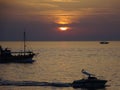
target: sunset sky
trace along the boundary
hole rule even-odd
[[[27,35],[27,40],[43,40],[41,41],[48,40],[52,40],[56,41],[60,40],[64,41],[68,40],[72,41],[85,40],[120,40],[120,0],[0,0],[0,40],[22,40],[24,30],[26,31]]]

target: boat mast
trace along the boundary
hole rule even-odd
[[[26,48],[26,34],[24,30],[24,54],[25,56]]]

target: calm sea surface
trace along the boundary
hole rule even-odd
[[[75,80],[82,79],[80,78],[84,77],[81,72],[81,69],[85,69],[90,72],[98,76],[105,76],[102,78],[109,80],[106,84],[111,86],[104,88],[106,89],[98,89],[101,90],[120,90],[120,41],[112,41],[111,40],[109,44],[99,44],[99,41],[79,42],[70,42],[64,41],[66,42],[59,41],[61,42],[27,42],[28,49],[32,49],[34,52],[39,53],[34,59],[36,62],[32,64],[16,64],[12,63],[8,64],[0,64],[0,77],[1,79],[19,81],[30,81],[49,82],[60,82],[67,83],[72,82]],[[65,87],[39,86],[0,86],[0,90],[88,90],[86,89],[75,89],[71,87]],[[23,43],[21,42],[0,42],[0,43],[4,48],[7,47],[13,50],[14,51],[18,50],[23,49]]]

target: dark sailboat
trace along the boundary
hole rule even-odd
[[[13,52],[9,49],[7,48],[3,49],[1,45],[0,48],[0,63],[32,63],[35,61],[32,59],[35,55],[36,54],[32,51],[26,51],[26,34],[24,31],[24,50],[19,52]]]

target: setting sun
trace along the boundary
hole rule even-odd
[[[66,31],[70,28],[66,27],[59,27],[59,30],[64,31]]]

